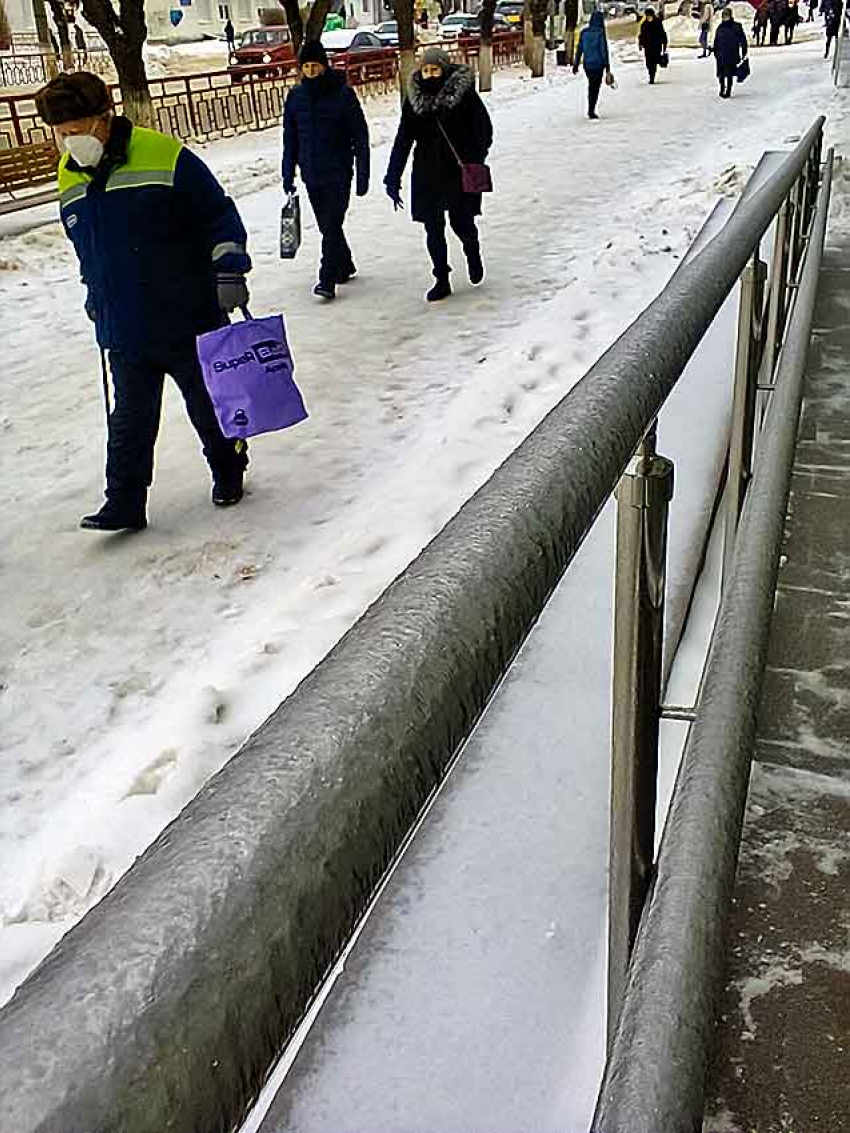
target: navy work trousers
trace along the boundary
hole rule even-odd
[[[106,494],[108,499],[133,504],[143,500],[153,478],[154,450],[160,422],[165,374],[172,376],[182,393],[190,419],[201,441],[204,454],[215,478],[247,466],[247,449],[243,441],[237,450],[237,442],[224,437],[217,420],[210,396],[205,386],[194,341],[184,349],[161,358],[133,359],[118,351],[108,352],[113,385],[113,405],[109,416],[106,471]]]

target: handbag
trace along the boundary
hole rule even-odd
[[[207,389],[224,436],[233,439],[241,439],[287,428],[306,419],[308,415],[300,392],[293,378],[294,364],[287,340],[282,314],[253,320],[247,308],[242,308],[245,321],[236,322],[197,337],[198,357]]]
[[[437,119],[438,126],[461,170],[462,192],[470,194],[480,194],[494,191],[490,167],[482,163],[466,163],[462,162],[457,151],[448,136],[441,122]]]
[[[748,57],[745,57],[736,69],[736,79],[738,83],[742,83],[752,74]]]
[[[301,229],[300,202],[297,193],[290,193],[281,208],[280,223],[280,259],[294,259],[301,244]]]
[[[665,51],[660,55],[659,60],[659,65],[662,69],[666,69],[669,65],[669,54]]]

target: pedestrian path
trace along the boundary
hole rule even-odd
[[[705,1133],[845,1133],[850,1130],[850,1075],[846,1072],[850,1038],[850,668],[848,664],[850,577],[850,332],[848,305],[850,236],[828,233],[788,513],[785,547],[781,565],[730,934],[729,977],[724,996],[718,1055],[709,1088]],[[837,191],[833,212],[839,212],[846,199]]]

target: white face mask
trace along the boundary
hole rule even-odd
[[[104,145],[96,136],[89,134],[80,134],[66,137],[64,141],[64,147],[78,165],[82,168],[96,168],[102,159],[104,151]]]

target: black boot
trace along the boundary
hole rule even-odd
[[[239,503],[243,497],[244,491],[243,487],[244,469],[235,469],[215,475],[212,492],[212,502],[217,506],[225,507],[234,505]]]
[[[313,289],[313,294],[317,297],[330,301],[336,298],[335,284],[326,284],[320,281]]]
[[[435,302],[443,300],[451,295],[452,291],[448,275],[436,277],[436,283],[427,294],[426,298],[428,302]]]
[[[472,285],[476,286],[482,283],[484,279],[485,272],[480,250],[480,247],[477,246],[467,251],[468,275],[469,280]]]
[[[117,501],[108,499],[99,512],[83,517],[80,523],[81,529],[105,532],[140,531],[147,527],[146,508],[146,501]]]

